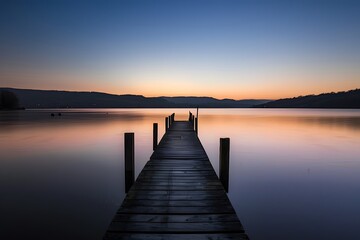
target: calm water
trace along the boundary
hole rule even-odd
[[[220,137],[231,137],[231,164],[229,197],[251,240],[272,239],[360,239],[360,134],[360,110],[322,110],[214,109],[200,109],[199,126],[199,136],[216,171],[218,171],[218,146]],[[15,112],[0,112],[0,214],[0,239],[18,239],[22,237],[29,239],[101,239],[115,212],[124,198],[123,133],[128,131],[135,132],[136,144],[136,175],[140,172],[152,153],[152,122],[159,122],[159,137],[164,134],[164,117],[175,111],[177,119],[186,119],[188,109],[135,109],[119,110],[110,109],[88,110],[62,110],[62,116],[51,118],[49,113],[61,110],[30,110]]]

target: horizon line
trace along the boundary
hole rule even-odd
[[[166,96],[162,95],[158,96],[146,96],[142,94],[138,94],[128,93],[120,94],[104,92],[99,91],[85,90],[70,90],[60,89],[62,90],[56,89],[40,89],[26,88],[6,87],[0,87],[0,88],[24,90],[43,91],[51,91],[64,92],[85,93],[99,93],[111,95],[122,96],[130,96],[128,95],[135,96],[140,96],[148,98],[178,98],[182,97],[186,98],[212,98],[218,100],[233,100],[237,101],[246,100],[267,100],[271,101],[278,100],[278,99],[255,98],[247,98],[241,99],[227,98],[229,97],[223,98],[217,98],[212,96],[200,95],[202,96],[186,95],[182,95]]]
[[[337,92],[331,91],[325,92],[317,94],[313,94],[299,95],[291,97],[273,99],[259,98],[247,98],[241,99],[227,98],[217,98],[212,96],[208,96],[200,95],[202,96],[186,95],[164,96],[165,95],[155,96],[147,96],[140,94],[136,94],[128,93],[120,94],[104,92],[99,91],[85,90],[67,90],[61,89],[63,90],[55,89],[39,89],[27,88],[5,87],[0,87],[0,88],[7,89],[29,90],[36,91],[51,91],[64,92],[85,93],[98,93],[110,95],[121,96],[141,96],[147,98],[212,98],[218,100],[232,100],[236,101],[255,100],[259,100],[274,101],[284,99],[288,99],[300,97],[319,95],[323,94],[336,93],[346,92],[355,90],[359,90],[360,88],[356,88],[352,89],[336,91]]]

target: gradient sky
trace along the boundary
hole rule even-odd
[[[60,0],[34,1],[0,0],[0,86],[5,87],[69,90],[100,91],[118,94],[141,94],[146,96],[205,95],[220,98],[267,98],[272,99],[316,93],[346,90],[360,87],[360,1],[225,1],[197,0],[165,1],[146,0],[142,1],[82,1]]]

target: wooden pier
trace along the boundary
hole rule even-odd
[[[115,215],[104,237],[105,240],[116,239],[134,239],[138,240],[153,239],[175,239],[192,239],[196,240],[215,239],[248,239],[240,222],[228,198],[225,190],[218,178],[196,133],[193,120],[187,121],[176,121],[172,118],[169,122],[169,127],[147,163],[128,192],[121,206]]]

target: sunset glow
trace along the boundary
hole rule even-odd
[[[327,92],[343,91],[360,87],[360,5],[355,1],[345,2],[300,2],[234,1],[116,1],[106,4],[90,1],[82,2],[44,1],[27,2],[9,1],[2,5],[0,12],[0,87],[86,91],[97,91],[115,94],[135,94],[147,96],[210,96],[218,98],[249,99],[274,99]]]

